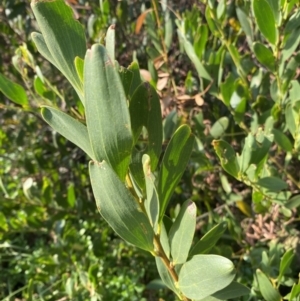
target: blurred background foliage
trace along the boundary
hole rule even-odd
[[[236,264],[238,281],[251,288],[251,295],[240,300],[265,300],[264,293],[259,284],[261,271],[283,298],[298,283],[300,261],[299,210],[300,200],[298,127],[300,94],[299,75],[300,10],[298,1],[280,1],[281,14],[275,17],[277,31],[263,28],[249,1],[222,1],[140,0],[106,1],[67,0],[76,17],[85,28],[88,46],[103,41],[108,27],[116,23],[116,57],[121,65],[127,66],[134,60],[138,60],[142,76],[158,89],[164,120],[164,142],[168,141],[177,126],[187,123],[191,126],[197,141],[191,160],[168,209],[170,218],[176,217],[183,202],[188,199],[195,201],[198,209],[197,236],[201,237],[222,220],[229,226],[212,252],[228,257]],[[154,261],[148,254],[125,243],[114,234],[97,212],[87,173],[87,159],[83,152],[52,130],[42,121],[39,111],[40,104],[52,104],[79,118],[83,118],[83,108],[77,95],[59,72],[38,53],[29,34],[38,30],[28,1],[4,0],[0,6],[0,80],[9,79],[25,88],[28,100],[18,104],[10,102],[3,92],[0,99],[0,300],[159,300],[176,300],[159,280]],[[251,139],[256,140],[261,152],[247,163],[256,163],[258,172],[247,165],[239,176],[227,171],[222,155],[223,148],[212,141],[220,138],[230,144],[234,152],[247,156]],[[280,36],[274,44],[273,34]]]

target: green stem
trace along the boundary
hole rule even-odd
[[[160,241],[159,237],[160,236],[156,235],[154,237],[154,244],[156,251],[156,256],[158,256],[162,261],[169,272],[174,282],[176,287],[177,287],[178,280],[178,276],[171,261],[170,261],[165,253]],[[184,301],[191,301],[191,299],[190,299],[185,296],[181,294],[180,298]]]

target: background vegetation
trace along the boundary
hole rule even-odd
[[[226,221],[228,228],[211,252],[230,258],[235,263],[238,281],[251,288],[251,294],[241,300],[280,300],[287,295],[287,300],[298,300],[300,255],[299,212],[299,102],[300,98],[299,71],[300,13],[298,1],[260,1],[267,9],[261,10],[257,1],[80,1],[68,0],[76,16],[85,27],[89,45],[103,40],[110,24],[116,23],[116,56],[121,66],[128,66],[133,59],[138,61],[143,77],[156,87],[159,92],[164,120],[164,142],[168,141],[176,128],[185,122],[191,126],[197,142],[187,169],[168,208],[168,216],[175,218],[183,201],[192,199],[198,207],[197,234],[199,238],[218,223]],[[84,110],[75,92],[55,67],[40,56],[31,40],[30,33],[38,30],[28,1],[4,1],[0,9],[0,46],[1,50],[0,79],[2,93],[0,97],[0,145],[0,300],[159,300],[175,300],[173,294],[166,289],[159,279],[153,259],[148,254],[125,243],[114,234],[97,212],[90,185],[87,169],[87,159],[83,152],[48,127],[40,117],[39,105],[50,104],[80,118]],[[10,85],[9,79],[26,89],[26,95],[16,100],[2,87]],[[275,296],[266,297],[264,287],[274,287]],[[230,169],[228,163],[239,161],[240,171]]]

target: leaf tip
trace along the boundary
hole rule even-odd
[[[115,24],[111,24],[113,25],[110,25],[109,30],[115,30],[116,25]]]

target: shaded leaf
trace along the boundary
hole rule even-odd
[[[290,33],[287,38],[282,51],[282,61],[287,61],[297,48],[300,42],[300,28],[298,28]]]
[[[52,128],[63,136],[70,141],[75,144],[83,150],[90,158],[95,159],[90,143],[88,134],[87,127],[75,119],[63,112],[57,109],[50,107],[45,107],[41,108],[41,113],[44,119]]]
[[[195,66],[196,69],[198,74],[199,78],[203,78],[208,80],[211,81],[212,79],[211,77],[202,63],[199,59],[195,52],[195,51],[192,45],[187,39],[184,35],[180,30],[178,30],[178,34],[181,38],[183,42],[183,45],[187,55]]]
[[[140,75],[140,71],[138,63],[135,61],[133,62],[132,62],[128,68],[128,70],[132,72],[132,78],[129,91],[128,94],[130,97],[131,99],[131,97],[135,91],[141,84],[143,82]]]
[[[221,164],[224,170],[234,177],[238,179],[239,177],[239,166],[236,155],[235,151],[233,149],[230,144],[223,140],[213,140],[212,144],[221,162]]]
[[[276,129],[273,129],[272,132],[273,133],[275,142],[285,151],[288,152],[292,152],[293,148],[292,144],[288,137],[283,133],[280,131]]]
[[[276,177],[265,177],[258,180],[257,185],[258,185],[268,190],[275,192],[279,192],[280,190],[287,189],[288,187],[287,183],[280,179]]]
[[[148,143],[147,147],[143,152],[149,154],[151,161],[151,170],[154,171],[156,167],[161,153],[162,143],[162,122],[160,101],[156,91],[149,83],[145,82],[140,85],[135,91],[131,98],[129,110],[130,111],[131,125],[134,143],[137,142],[142,130],[143,126],[147,129],[148,135]]]
[[[223,101],[229,108],[230,104],[230,102],[233,92],[234,94],[235,88],[235,84],[234,86],[235,80],[231,72],[226,78],[224,82],[220,85],[221,95],[222,95]]]
[[[228,286],[221,290],[216,292],[212,296],[220,299],[223,300],[231,299],[240,297],[246,295],[250,294],[250,289],[243,285],[235,281],[234,281],[228,285]]]
[[[129,98],[129,93],[131,86],[132,80],[134,75],[133,72],[126,68],[120,66],[119,73],[123,86],[126,97],[127,98]]]
[[[174,281],[170,274],[168,270],[165,266],[163,262],[160,257],[155,257],[156,264],[158,272],[164,284],[170,289],[174,292],[176,293],[177,291],[176,287],[174,283]]]
[[[193,247],[190,252],[189,256],[192,256],[198,254],[203,254],[207,253],[216,245],[217,241],[221,238],[227,227],[227,223],[226,222],[222,222],[215,226],[206,233]]]
[[[158,193],[160,201],[160,221],[164,214],[171,196],[179,181],[185,169],[191,154],[193,148],[194,142],[194,137],[191,133],[190,129],[187,125],[183,125],[178,128],[172,137],[167,147],[166,151],[162,160],[162,163],[158,178]]]
[[[287,209],[292,209],[296,208],[300,206],[300,195],[297,195],[289,199],[287,203],[286,202],[285,207],[289,208]]]
[[[289,268],[295,256],[294,251],[293,249],[290,249],[285,252],[280,261],[279,275],[277,278],[278,283],[280,283],[281,278],[283,277]]]
[[[125,186],[107,163],[104,160],[102,163],[94,162],[90,162],[89,167],[91,182],[94,195],[96,200],[97,208],[103,217],[118,235],[126,241],[142,249],[149,251],[153,251],[153,241],[154,233],[148,218],[144,212],[142,212],[137,200],[134,199]]]
[[[253,46],[253,49],[256,56],[259,62],[264,65],[272,71],[275,71],[275,59],[270,49],[268,48],[263,44],[259,42],[255,42]]]
[[[25,106],[28,105],[28,99],[24,88],[18,84],[15,83],[10,80],[0,73],[0,91],[9,99],[15,103],[19,105]]]
[[[282,300],[280,295],[278,291],[273,287],[270,281],[267,277],[261,270],[257,269],[256,272],[257,280],[259,287],[260,291],[262,295],[266,301],[280,301]]]

